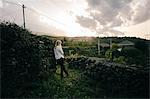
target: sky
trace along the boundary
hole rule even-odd
[[[22,9],[21,5],[24,4],[26,8],[25,9],[25,16],[26,28],[33,32],[34,33],[40,35],[63,36],[72,36],[70,37],[79,36],[98,36],[102,37],[115,36],[122,37],[126,36],[131,37],[138,37],[148,39],[150,39],[150,0],[0,0],[0,17],[1,21],[5,20],[7,21],[14,22],[23,27]]]

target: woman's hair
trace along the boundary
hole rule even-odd
[[[55,43],[55,47],[61,45],[62,43],[62,41],[60,40],[56,40]]]

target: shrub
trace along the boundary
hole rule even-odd
[[[132,47],[125,47],[122,51],[122,55],[125,56],[126,60],[127,58],[127,63],[130,64],[134,64],[143,65],[147,65],[145,64],[146,62],[146,57],[139,49]]]
[[[112,59],[112,50],[107,50],[105,53],[105,57],[109,59]]]
[[[2,90],[1,88],[2,94],[1,98],[6,98],[25,97],[28,93],[31,88],[34,87],[33,82],[34,82],[39,78],[38,76],[40,72],[41,71],[46,70],[44,66],[50,66],[48,65],[54,66],[53,50],[52,52],[53,46],[52,41],[48,39],[45,37],[36,36],[32,34],[28,30],[24,29],[13,23],[6,22],[0,23],[1,35],[1,70]],[[45,62],[47,60],[49,60],[49,62]],[[45,60],[43,64],[43,62],[42,60]]]
[[[119,47],[117,44],[113,43],[112,44],[112,49],[118,49]]]
[[[121,64],[126,64],[126,60],[124,56],[119,56],[118,58],[114,58],[113,61]]]

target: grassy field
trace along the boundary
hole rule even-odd
[[[38,88],[32,91],[31,92],[29,96],[30,97],[42,97],[43,99],[43,97],[47,98],[45,97],[58,98],[90,98],[95,97],[94,90],[92,86],[94,86],[94,84],[92,84],[91,80],[84,75],[83,76],[83,72],[79,70],[75,69],[68,69],[69,75],[69,77],[63,77],[65,78],[61,80],[60,75],[60,68],[61,67],[57,66],[57,70],[55,74],[52,76],[48,78],[48,80],[40,82]],[[102,96],[103,98],[103,95],[101,92]]]

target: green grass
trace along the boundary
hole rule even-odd
[[[57,98],[70,98],[68,99],[77,98],[83,99],[96,98],[115,98],[120,97],[118,98],[127,97],[131,97],[131,96],[123,92],[123,90],[120,90],[120,92],[116,93],[116,91],[114,92],[112,88],[116,86],[108,86],[100,80],[95,80],[91,79],[85,75],[84,76],[84,72],[79,69],[77,69],[69,68],[68,64],[66,62],[65,66],[67,69],[69,73],[69,77],[65,77],[62,79],[61,80],[60,70],[60,66],[57,66],[57,69],[55,74],[54,75],[50,75],[47,80],[42,80],[35,83],[38,83],[37,87],[31,91],[29,95],[25,97],[34,98]]]
[[[87,98],[85,99],[95,97],[94,94],[95,96],[94,90],[96,89],[92,89],[93,87],[91,80],[92,79],[87,78],[84,74],[83,76],[83,72],[75,69],[68,69],[69,75],[69,77],[66,77],[61,80],[60,73],[60,66],[57,66],[57,70],[55,74],[54,75],[49,77],[48,80],[43,81],[42,80],[39,84],[37,88],[32,91],[31,92],[29,96],[27,97],[34,98],[40,98],[38,97],[45,98],[83,98],[81,99]],[[66,67],[68,67],[67,65]]]

